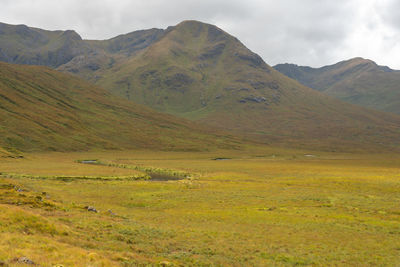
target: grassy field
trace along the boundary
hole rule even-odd
[[[22,159],[0,158],[0,261],[10,265],[18,264],[18,259],[25,257],[40,265],[49,266],[60,264],[64,266],[259,266],[393,266],[400,265],[400,156],[393,155],[346,154],[259,148],[242,151],[195,152],[155,152],[143,151],[27,154]],[[182,180],[160,181],[124,179],[128,177],[144,175],[146,170],[157,170],[161,173],[190,173],[189,177]],[[78,160],[97,160],[104,165],[82,164]],[[88,206],[94,207],[98,212],[87,211]]]

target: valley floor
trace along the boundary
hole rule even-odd
[[[66,266],[148,266],[291,266],[295,265],[328,266],[394,266],[400,263],[400,155],[345,154],[258,148],[244,151],[193,152],[158,152],[140,151],[28,154],[22,159],[0,158],[0,262],[14,266],[25,257],[42,266],[53,266],[59,264]],[[149,170],[158,174],[191,176],[180,180],[161,181],[143,180]],[[97,164],[81,164],[78,160],[92,160]],[[88,205],[99,212],[88,211]]]

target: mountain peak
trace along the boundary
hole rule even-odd
[[[378,65],[373,61],[369,59],[367,59],[360,57],[356,57],[354,58],[340,62],[338,64],[343,63],[350,66],[365,65],[373,67],[377,67]]]
[[[214,25],[206,23],[196,20],[185,20],[181,22],[176,25],[175,27],[188,27],[205,26],[212,26],[216,27]]]
[[[69,39],[75,40],[82,41],[82,38],[81,37],[76,31],[72,30],[67,30],[65,31],[64,31],[62,35],[68,38]]]
[[[207,41],[211,42],[215,42],[224,41],[234,37],[224,31],[215,25],[202,22],[194,20],[185,20],[173,27],[171,31],[176,31],[186,35],[191,38],[197,38],[201,36],[205,33],[207,37]]]
[[[352,58],[346,61],[351,62],[373,62],[372,60],[363,58],[364,57],[356,57]]]
[[[366,59],[361,57],[357,57],[346,61],[343,61],[343,63],[346,63],[350,65],[350,66],[354,66],[363,65],[367,66],[372,70],[377,70],[385,72],[394,72],[396,71],[387,66],[383,66],[379,65],[375,62],[369,59]]]
[[[354,58],[339,62],[335,64],[318,68],[309,68],[286,64],[282,64],[275,66],[277,70],[307,86],[323,92],[329,95],[351,103],[384,111],[400,114],[398,91],[400,78],[399,71],[391,69],[386,66],[380,66],[371,60],[360,57]]]

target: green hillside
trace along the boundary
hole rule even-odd
[[[172,28],[158,41],[111,68],[97,74],[96,82],[115,94],[122,96],[155,109],[240,133],[249,135],[268,142],[299,145],[328,146],[350,146],[355,143],[364,145],[381,144],[392,146],[398,143],[399,117],[356,107],[336,100],[303,86],[281,74],[266,64],[260,57],[249,50],[238,40],[215,26],[194,21],[186,21]]]
[[[374,62],[370,60],[359,58],[355,58],[350,60],[337,63],[333,65],[320,68],[314,68],[299,66],[292,64],[279,64],[273,68],[307,86],[323,92],[331,96],[336,97],[347,102],[384,111],[400,114],[400,71],[396,71],[384,66],[379,66]]]
[[[101,89],[70,75],[63,74],[45,67],[14,65],[0,62],[0,137],[0,146],[8,151],[19,150],[25,151],[66,150],[148,148],[166,150],[203,150],[232,144],[228,139],[194,124],[168,115],[157,113],[145,107],[120,99]]]

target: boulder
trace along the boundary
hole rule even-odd
[[[98,213],[99,212],[95,207],[91,206],[87,206],[84,208],[88,211]]]

